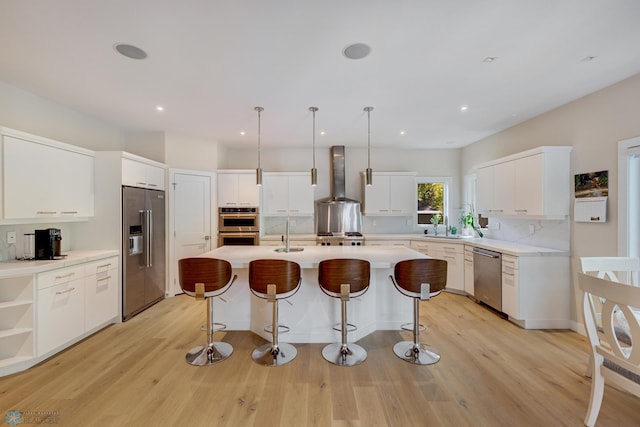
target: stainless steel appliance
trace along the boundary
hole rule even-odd
[[[218,232],[218,246],[233,245],[252,245],[254,246],[259,244],[259,209],[256,207],[243,207],[239,208],[219,208]]]
[[[123,275],[122,279],[123,289],[123,321],[127,320],[157,302],[163,299],[165,295],[165,196],[164,191],[122,186],[123,248]]]
[[[361,233],[357,232],[348,232],[343,234],[335,233],[318,234],[316,238],[316,246],[365,246],[365,238]]]
[[[34,258],[38,260],[49,260],[58,258],[62,256],[61,251],[61,230],[56,228],[50,228],[42,230],[34,230],[35,237],[34,241],[35,247],[35,254]]]
[[[474,297],[480,301],[499,311],[502,311],[502,278],[501,253],[480,248],[473,248],[473,254],[474,276]]]
[[[347,233],[353,234],[362,232],[362,225],[361,206],[359,201],[346,198],[345,183],[345,153],[344,146],[333,146],[331,149],[331,167],[332,171],[330,184],[331,186],[331,193],[329,198],[323,199],[316,201],[315,210],[315,227],[318,238],[329,236],[337,238],[343,238],[347,237]]]

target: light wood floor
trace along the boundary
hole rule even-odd
[[[363,426],[581,426],[588,402],[591,380],[583,376],[587,359],[587,345],[584,337],[569,331],[527,331],[519,328],[465,297],[451,294],[442,294],[421,306],[422,321],[428,328],[421,338],[441,350],[442,361],[432,366],[413,366],[397,358],[390,349],[402,336],[409,340],[410,332],[378,331],[358,342],[368,350],[368,358],[363,365],[349,368],[333,366],[321,359],[322,344],[298,344],[298,357],[288,365],[276,368],[260,367],[250,360],[252,348],[265,341],[251,333],[231,331],[217,336],[234,345],[235,352],[229,360],[210,367],[192,367],[183,360],[186,351],[206,338],[198,329],[205,317],[205,306],[189,297],[181,296],[165,300],[124,324],[113,325],[28,371],[0,379],[0,420],[9,410],[28,411],[54,411],[58,425],[81,426]],[[640,400],[607,386],[598,426],[640,426]]]

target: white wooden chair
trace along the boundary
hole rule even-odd
[[[640,259],[629,257],[581,257],[580,260],[582,273],[593,275],[599,278],[605,278],[614,282],[624,283],[636,286],[640,286],[640,282],[638,281],[638,277],[640,270]],[[596,299],[591,302],[595,311],[600,312],[602,307],[599,300]],[[619,335],[619,339],[628,340],[628,336],[625,337],[626,333],[621,328],[615,328]],[[585,371],[585,376],[591,377],[591,372],[592,360],[590,360]],[[599,320],[596,326],[601,329]]]
[[[640,397],[640,345],[632,346],[636,342],[640,343],[640,324],[638,320],[640,316],[640,287],[632,286],[578,272],[578,282],[580,289],[584,292],[583,307],[584,321],[591,348],[591,361],[592,383],[590,401],[584,422],[586,426],[594,427],[602,402],[605,382]],[[629,339],[621,340],[619,329],[624,329]],[[601,310],[596,309],[601,305]]]

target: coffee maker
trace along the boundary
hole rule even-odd
[[[50,228],[42,230],[35,230],[35,260],[49,260],[61,257],[61,230],[56,228]]]

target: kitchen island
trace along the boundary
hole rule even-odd
[[[371,265],[370,289],[363,295],[348,302],[348,321],[359,328],[349,334],[349,341],[355,341],[377,330],[398,330],[402,324],[411,322],[413,314],[412,301],[398,292],[389,279],[397,262],[402,260],[429,257],[409,248],[393,246],[353,247],[309,246],[298,252],[277,252],[273,246],[223,246],[200,256],[229,260],[238,279],[222,297],[214,300],[213,320],[227,324],[227,330],[250,330],[268,340],[272,337],[263,329],[271,320],[271,304],[251,294],[248,283],[248,269],[250,261],[257,259],[284,259],[296,262],[301,266],[302,281],[299,291],[279,306],[279,323],[289,327],[291,331],[281,336],[282,342],[301,343],[323,343],[339,341],[340,333],[331,329],[341,320],[340,299],[329,297],[320,290],[318,282],[318,266],[321,260],[336,258],[354,258],[368,260]]]

